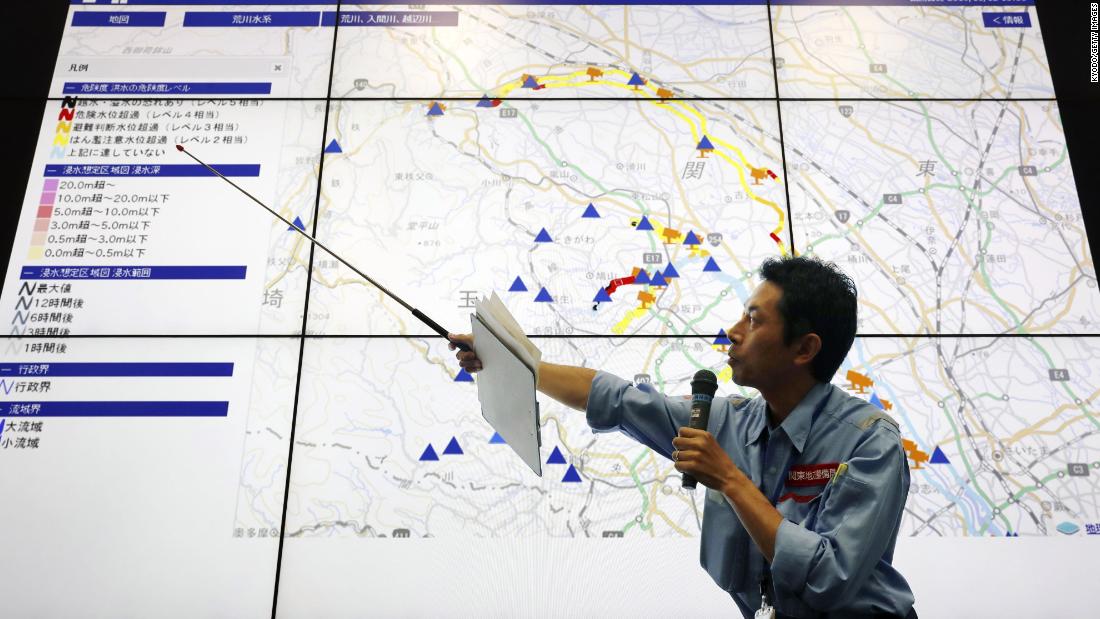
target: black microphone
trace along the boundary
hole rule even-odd
[[[703,430],[707,428],[712,400],[717,388],[717,377],[711,370],[702,369],[695,374],[691,383],[692,395],[691,414],[688,427]],[[698,481],[691,475],[687,473],[682,473],[682,488],[694,490]]]

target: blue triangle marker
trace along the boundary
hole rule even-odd
[[[665,279],[679,278],[680,276],[678,272],[675,269],[672,263],[669,264],[664,273]]]
[[[419,461],[438,461],[439,457],[435,451],[432,445],[429,443],[419,459]]]
[[[542,287],[535,299],[536,302],[553,302],[552,298],[548,292],[545,287]]]
[[[636,71],[632,76],[630,80],[628,81],[628,85],[635,86],[640,86],[645,84],[645,80],[641,78],[639,74]]]
[[[509,289],[510,292],[524,292],[528,291],[528,290],[521,278],[517,276]]]
[[[561,482],[572,482],[577,483],[582,481],[580,476],[573,465],[570,465]]]
[[[540,87],[534,76],[528,75],[523,83],[522,87],[527,88],[534,89]]]
[[[324,150],[324,153],[334,154],[343,152],[340,146],[336,140],[332,139],[329,144]]]
[[[880,399],[878,398],[877,393],[872,392],[870,400],[871,404],[877,407],[881,410],[886,410]]]
[[[495,432],[489,441],[490,444],[506,444],[506,442],[503,438],[498,432]]]
[[[492,103],[486,94],[479,101],[476,106],[477,107],[489,108],[492,107]]]
[[[654,230],[652,225],[646,216],[643,217],[636,227],[636,230],[641,231],[650,231]]]
[[[714,148],[713,144],[710,141],[707,136],[704,135],[698,144],[697,149],[709,149],[713,150]]]
[[[539,233],[535,238],[535,242],[553,242],[552,239],[548,233],[545,228],[542,228]]]
[[[700,240],[693,231],[689,231],[689,233],[685,239],[683,244],[691,246],[696,245],[702,244]]]
[[[465,369],[460,369],[453,382],[474,382],[473,376],[468,373]]]
[[[732,343],[724,329],[721,329],[718,334],[713,343],[713,345],[731,345]]]
[[[427,116],[442,116],[444,113],[439,103],[434,101],[427,114]]]
[[[637,275],[635,276],[634,281],[635,284],[650,284],[651,281],[647,272],[645,269],[640,269]]]
[[[555,446],[546,463],[549,464],[565,464],[566,460],[560,450],[558,446]]]
[[[464,454],[463,450],[462,450],[457,441],[456,437],[452,437],[452,438],[446,447],[443,452],[444,455],[460,455]]]
[[[703,270],[705,272],[721,272],[721,270],[716,263],[712,257],[710,257]]]
[[[610,302],[613,300],[607,292],[605,288],[601,287],[599,291],[596,295],[593,301],[597,303],[602,302]]]
[[[942,450],[938,445],[932,455],[930,461],[933,464],[950,464],[948,459]]]
[[[600,218],[599,214],[594,207],[593,203],[590,203],[582,215],[582,218]]]
[[[658,269],[652,278],[650,283],[652,286],[661,287],[667,286],[667,282],[665,278]]]
[[[2,436],[3,431],[6,420],[4,419],[0,419],[0,436]]]
[[[304,232],[305,231],[304,224],[299,217],[295,217],[294,222],[293,220],[293,225],[288,227],[287,230],[290,231],[294,230],[296,228]]]

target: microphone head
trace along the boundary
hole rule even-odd
[[[702,369],[695,374],[691,383],[692,393],[701,393],[712,397],[716,391],[717,387],[717,376],[711,371],[706,369]]]

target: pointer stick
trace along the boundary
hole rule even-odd
[[[410,305],[374,280],[369,276],[300,228],[277,213],[241,187],[209,165],[199,159],[177,143],[176,148],[225,181],[280,220],[325,251],[408,310],[418,319],[438,334],[449,341],[446,330],[426,315]],[[469,347],[463,343],[453,342],[459,350],[468,351]]]

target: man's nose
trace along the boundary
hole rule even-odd
[[[728,329],[727,330],[727,336],[730,340],[734,346],[739,345],[741,336],[737,333],[737,326],[736,324]]]

